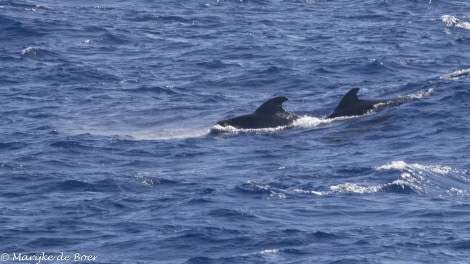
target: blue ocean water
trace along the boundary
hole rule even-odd
[[[470,2],[462,0],[300,0],[90,1],[1,1],[0,6],[0,95],[2,100],[0,154],[0,254],[4,263],[37,263],[34,258],[46,253],[54,258],[40,263],[469,263],[470,254],[470,107]],[[281,95],[289,97],[283,108],[302,116],[292,129],[234,131],[219,136],[208,133],[218,120],[252,112],[267,99]],[[326,119],[349,88],[360,87],[360,98],[389,98],[407,96],[415,100],[372,114],[352,118]]]

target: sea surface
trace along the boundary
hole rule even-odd
[[[470,2],[466,0],[260,0],[128,1],[0,0],[0,263],[170,263],[470,263]],[[302,117],[290,128],[247,130],[232,129],[220,134],[209,133],[217,121],[251,112],[274,96],[287,96],[284,108]],[[358,117],[327,119],[347,91],[358,86],[360,99],[408,97],[414,99],[404,104]]]

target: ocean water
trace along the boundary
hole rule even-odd
[[[0,1],[0,135],[0,261],[7,263],[436,263],[468,263],[470,255],[470,2],[462,0],[325,0],[66,1]],[[253,111],[268,98],[281,95],[289,98],[283,108],[302,116],[290,129],[233,130],[217,135],[209,133],[217,121]],[[360,99],[412,97],[410,102],[361,117],[326,119],[347,91],[358,86]]]

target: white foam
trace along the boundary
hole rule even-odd
[[[464,196],[468,196],[470,194],[465,189],[461,189],[462,184],[466,184],[470,182],[470,178],[466,176],[468,170],[461,170],[453,168],[449,166],[441,165],[435,165],[409,164],[403,161],[394,161],[388,164],[376,167],[377,170],[397,170],[401,172],[399,181],[402,181],[420,193],[433,193],[437,195],[442,195],[443,192],[447,194]]]
[[[441,17],[441,21],[445,24],[446,27],[450,27],[454,25],[459,21],[455,16],[448,15],[444,15]]]
[[[294,191],[293,192],[297,193],[306,194],[313,194],[321,196],[321,195],[325,195],[329,194],[329,192],[321,191],[310,191],[296,188],[292,190]]]
[[[331,124],[334,120],[348,119],[341,117],[343,118],[328,119],[309,116],[305,115],[306,116],[301,116],[296,120],[294,121],[292,125],[286,126],[280,126],[272,128],[247,129],[241,129],[231,126],[222,126],[218,124],[212,126],[210,130],[215,133],[223,133],[234,134],[242,132],[246,132],[262,134],[266,134],[278,132],[290,128],[314,128],[323,126]]]
[[[445,24],[446,27],[452,27],[461,28],[466,30],[470,30],[470,24],[469,22],[461,21],[456,17],[451,15],[444,15],[441,17],[441,21]]]
[[[405,179],[399,179],[389,183],[367,186],[363,186],[353,183],[348,182],[336,185],[330,186],[330,190],[324,191],[312,191],[300,189],[294,189],[293,191],[297,193],[310,194],[321,196],[325,195],[342,194],[373,194],[378,192],[382,192],[389,187],[398,186],[403,189],[407,189],[409,187],[416,191],[420,193],[424,193],[423,189],[419,185],[409,181]]]
[[[470,69],[459,69],[461,70],[457,70],[452,73],[440,76],[440,79],[451,80],[458,80],[462,78],[466,78],[470,77]]]
[[[247,132],[261,134],[265,134],[274,133],[285,129],[289,127],[290,126],[282,126],[271,128],[248,129],[241,129],[231,126],[222,126],[218,124],[216,124],[210,128],[210,131],[217,134],[219,133],[234,134],[242,132]]]
[[[275,188],[267,184],[263,184],[256,181],[250,180],[249,179],[248,184],[258,189],[262,190],[267,191],[270,193],[270,197],[275,197],[283,199],[287,198],[286,197],[286,195],[281,191],[283,190],[278,190]]]
[[[468,190],[455,188],[456,187],[451,187],[447,192],[448,194],[460,196],[470,196],[470,194]]]
[[[468,22],[461,22],[457,23],[456,27],[461,28],[468,30],[470,30],[470,23]]]
[[[314,128],[322,126],[331,124],[333,121],[333,119],[328,119],[315,117],[309,116],[302,116],[295,120],[293,124],[294,127],[303,128]]]
[[[393,162],[374,168],[377,170],[397,170],[401,172],[400,177],[392,182],[367,186],[363,186],[355,183],[347,182],[330,186],[328,190],[320,191],[310,190],[306,190],[299,188],[294,189],[292,192],[304,194],[311,194],[320,196],[324,195],[343,194],[371,194],[385,191],[391,188],[395,189],[398,187],[404,190],[410,188],[414,191],[421,194],[426,194],[433,193],[439,195],[443,193],[461,196],[470,196],[470,192],[456,184],[466,183],[470,182],[470,178],[465,176],[468,171],[455,169],[449,166],[435,165],[409,164],[403,161],[391,161]]]
[[[36,54],[36,51],[39,49],[31,46],[30,46],[26,48],[25,48],[21,51],[21,55],[24,55],[32,53],[32,54]]]
[[[343,184],[336,185],[330,187],[330,190],[337,193],[357,193],[361,194],[368,193],[375,193],[381,190],[382,186],[381,185],[369,186],[361,186],[351,183],[345,183]]]
[[[350,193],[361,194],[370,194],[378,192],[383,190],[384,185],[362,186],[352,183],[347,182],[342,184],[334,185],[330,186],[330,190],[324,191],[319,191],[307,190],[299,189],[297,188],[293,190],[295,193],[308,194],[318,195],[319,196],[337,194],[346,194]]]
[[[407,164],[403,161],[392,161],[391,163],[377,167],[375,168],[378,170],[388,170],[392,169],[403,170]]]
[[[448,166],[436,165],[408,164],[403,161],[392,161],[391,163],[377,167],[375,168],[378,170],[391,170],[393,169],[408,172],[401,175],[405,178],[411,171],[416,175],[420,175],[424,172],[431,172],[442,175],[447,175],[451,173],[459,174],[467,172],[465,171],[460,171],[456,169],[452,168]]]
[[[265,249],[267,250],[263,250],[259,253],[262,254],[268,254],[275,253],[279,253],[280,250],[278,249]]]
[[[404,98],[413,99],[421,99],[427,97],[428,97],[432,94],[434,90],[433,88],[430,88],[426,91],[421,91],[417,93],[408,95]]]

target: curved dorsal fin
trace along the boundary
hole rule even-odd
[[[269,115],[273,115],[279,112],[285,112],[285,111],[282,107],[282,103],[289,99],[286,98],[288,97],[281,96],[270,99],[261,105],[261,106],[256,109],[255,113]]]
[[[332,114],[327,117],[330,118],[334,118],[340,116],[347,116],[354,115],[355,113],[353,109],[355,109],[355,104],[356,104],[360,101],[357,96],[357,94],[359,90],[359,88],[354,88],[349,91],[349,92],[345,94],[340,102]]]
[[[344,95],[344,96],[340,102],[338,106],[339,107],[341,107],[347,105],[352,104],[358,101],[359,101],[357,94],[359,90],[359,88],[354,88]]]

